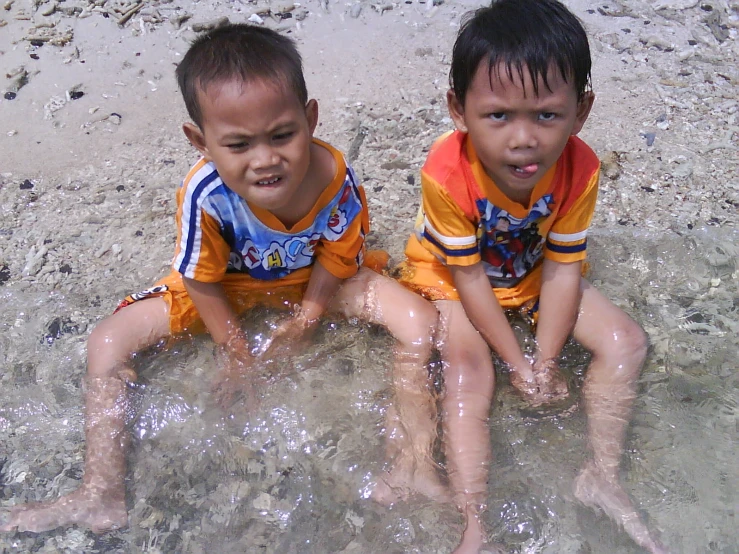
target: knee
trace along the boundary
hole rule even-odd
[[[435,307],[429,302],[418,295],[407,307],[408,311],[405,323],[402,327],[402,332],[398,334],[397,338],[404,350],[425,353],[430,352],[435,342],[439,327],[439,314]]]
[[[444,361],[444,382],[447,395],[458,396],[477,396],[489,403],[492,399],[495,383],[495,373],[489,353],[484,356],[471,352],[458,352],[452,357]]]
[[[124,337],[120,337],[116,327],[109,324],[108,320],[104,320],[95,327],[88,338],[87,349],[87,373],[89,377],[100,378],[118,377],[124,365],[130,358],[132,353],[128,351]]]
[[[608,331],[607,338],[603,341],[601,350],[594,355],[619,363],[619,368],[630,373],[639,371],[646,357],[648,348],[648,339],[645,333],[637,323],[625,315],[624,318],[611,327]]]

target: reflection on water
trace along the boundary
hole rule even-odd
[[[460,535],[462,520],[453,508],[417,499],[387,510],[364,498],[371,476],[380,472],[383,462],[382,417],[388,398],[389,338],[372,328],[325,322],[312,346],[295,366],[270,368],[284,377],[269,390],[254,413],[223,413],[214,403],[209,388],[215,368],[212,344],[205,338],[179,342],[169,350],[141,355],[136,363],[141,379],[132,389],[130,424],[133,439],[127,480],[130,527],[99,537],[77,528],[39,534],[0,535],[0,551],[119,552],[449,552]],[[738,499],[734,441],[737,424],[737,233],[706,230],[686,236],[600,234],[591,239],[592,282],[645,327],[651,343],[622,463],[623,483],[649,522],[675,552],[738,552],[734,510]],[[60,496],[78,487],[84,454],[81,383],[87,327],[85,299],[24,293],[0,288],[0,506]],[[584,413],[576,407],[587,355],[577,345],[567,345],[564,364],[577,392],[575,400],[556,409],[528,409],[512,392],[504,375],[499,381],[490,424],[494,455],[485,520],[494,539],[516,552],[639,552],[638,548],[606,518],[576,504],[570,488],[585,455],[586,434]],[[254,333],[263,333],[277,314],[259,311],[244,324]],[[522,340],[529,341],[523,325],[519,328]]]

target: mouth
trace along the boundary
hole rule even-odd
[[[524,178],[528,178],[532,176],[537,172],[539,168],[539,164],[535,163],[530,164],[516,165],[509,165],[513,174],[518,177]]]
[[[255,183],[259,186],[269,186],[275,184],[280,181],[281,181],[282,177],[271,177],[273,178],[263,179],[258,181]]]

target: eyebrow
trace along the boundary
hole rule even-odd
[[[252,139],[256,135],[252,135],[245,132],[234,131],[226,134],[221,137],[221,140],[248,139]],[[273,128],[268,130],[265,134],[273,134],[290,129],[295,125],[293,121],[282,123]]]

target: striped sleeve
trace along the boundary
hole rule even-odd
[[[421,174],[422,186],[422,197],[423,219],[417,229],[417,236],[422,245],[432,253],[441,261],[448,265],[468,266],[480,262],[480,256],[477,235],[477,226],[467,218],[460,206],[452,199],[446,189],[433,179],[423,170]]]
[[[579,196],[564,214],[555,221],[547,236],[544,254],[547,259],[564,263],[574,262],[584,260],[586,256],[588,230],[593,216],[597,199],[599,176],[599,169],[596,169],[591,175]]]
[[[178,232],[178,240],[172,268],[187,278],[205,282],[219,282],[225,273],[229,258],[230,248],[221,235],[220,223],[203,208],[209,194],[221,184],[217,172],[208,164],[201,160],[191,171],[178,192],[178,209],[176,217]]]

